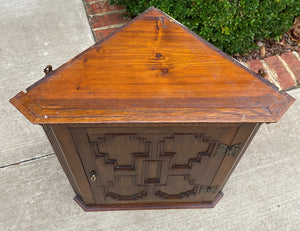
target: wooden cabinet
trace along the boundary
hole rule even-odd
[[[294,99],[244,67],[162,12],[154,8],[150,8],[114,34],[96,44],[56,70],[49,73],[42,79],[28,88],[26,93],[21,92],[11,99],[11,103],[18,109],[33,123],[42,125],[76,194],[75,200],[86,210],[108,210],[162,208],[186,208],[213,207],[222,196],[222,188],[261,124],[265,122],[276,122],[294,101]]]
[[[56,153],[65,153],[60,155],[62,166],[66,163],[65,170],[71,182],[77,181],[77,189],[78,195],[75,199],[87,210],[155,208],[178,208],[201,207],[213,207],[222,195],[221,190],[226,180],[248,144],[261,124],[257,123],[243,124],[239,123],[225,124],[186,124],[169,124],[159,125],[147,124],[136,126],[132,125],[114,126],[94,124],[88,125],[43,125]],[[79,176],[71,176],[72,169]],[[86,187],[89,189],[85,196]]]

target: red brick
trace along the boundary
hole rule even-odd
[[[96,2],[91,4],[87,4],[86,8],[89,15],[93,15],[97,14],[106,13],[112,11],[121,10],[125,9],[125,7],[116,5],[111,5],[110,6],[109,1],[99,1],[101,2]]]
[[[268,64],[269,68],[276,72],[278,77],[278,81],[283,90],[294,86],[295,84],[294,80],[291,77],[282,63],[278,58],[277,56],[272,56],[264,59],[267,64]]]
[[[268,79],[268,74],[264,68],[264,67],[260,60],[251,60],[247,62],[249,63],[248,64],[250,68],[250,69],[256,73],[258,73],[259,68],[260,69],[262,69],[266,72],[266,76],[264,78]]]
[[[92,17],[90,21],[90,22],[92,29],[104,27],[102,26],[108,26],[116,24],[126,23],[129,20],[125,18],[123,13],[113,13],[113,14],[98,16]]]
[[[119,29],[117,28],[111,28],[113,29],[109,29],[94,31],[95,39],[96,37],[96,42],[106,37],[115,31]]]
[[[291,70],[294,74],[298,82],[300,83],[300,62],[295,56],[293,53],[294,52],[286,52],[281,55],[281,57],[288,65]]]

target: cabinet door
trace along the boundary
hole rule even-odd
[[[239,127],[235,126],[225,126],[221,127],[209,126],[188,127],[124,128],[93,127],[87,128],[70,128],[73,139],[89,180],[93,195],[97,204],[113,204],[159,202],[204,202],[209,193],[214,198],[219,191],[221,185],[212,185],[215,176],[224,158],[223,154],[233,146],[232,141]]]

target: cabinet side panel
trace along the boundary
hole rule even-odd
[[[96,204],[86,175],[82,164],[80,159],[68,128],[66,125],[51,125],[51,129],[53,133],[55,139],[61,151],[62,157],[63,155],[63,160],[68,168],[70,174],[74,181],[73,181],[78,191],[77,195],[81,197],[84,202],[89,205]]]
[[[53,150],[54,150],[58,160],[62,167],[73,189],[76,195],[79,195],[79,190],[77,184],[76,184],[68,166],[65,159],[61,149],[58,143],[52,130],[50,125],[46,124],[43,124],[42,126],[52,146]]]
[[[236,167],[240,160],[250,144],[257,132],[262,124],[263,123],[256,123],[252,130],[248,129],[246,134],[249,136],[242,149],[241,150],[241,151],[237,157],[237,159],[227,176],[224,181],[223,184],[220,189],[222,190],[222,189],[226,183],[232,173]],[[235,137],[234,141],[233,139],[233,144],[236,143],[240,142],[238,141],[239,137]],[[245,129],[247,129],[246,125],[244,128]]]
[[[247,124],[241,124],[241,125],[233,139],[231,143],[232,147],[238,144],[241,144],[241,147],[237,155],[231,156],[233,155],[225,155],[223,160],[211,184],[212,185],[219,185],[219,191],[222,189],[231,174],[241,158],[260,126],[262,124],[258,123],[251,123]],[[212,197],[207,197],[207,201],[210,201],[214,199],[213,195]]]

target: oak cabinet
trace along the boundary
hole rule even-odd
[[[222,188],[261,124],[267,122],[276,122],[293,103],[294,99],[225,54],[162,12],[154,8],[150,8],[116,32],[88,49],[57,69],[46,74],[44,78],[28,88],[26,93],[21,92],[11,99],[11,103],[33,123],[42,125],[74,190],[76,202],[86,210],[102,210],[213,207],[222,196]]]

